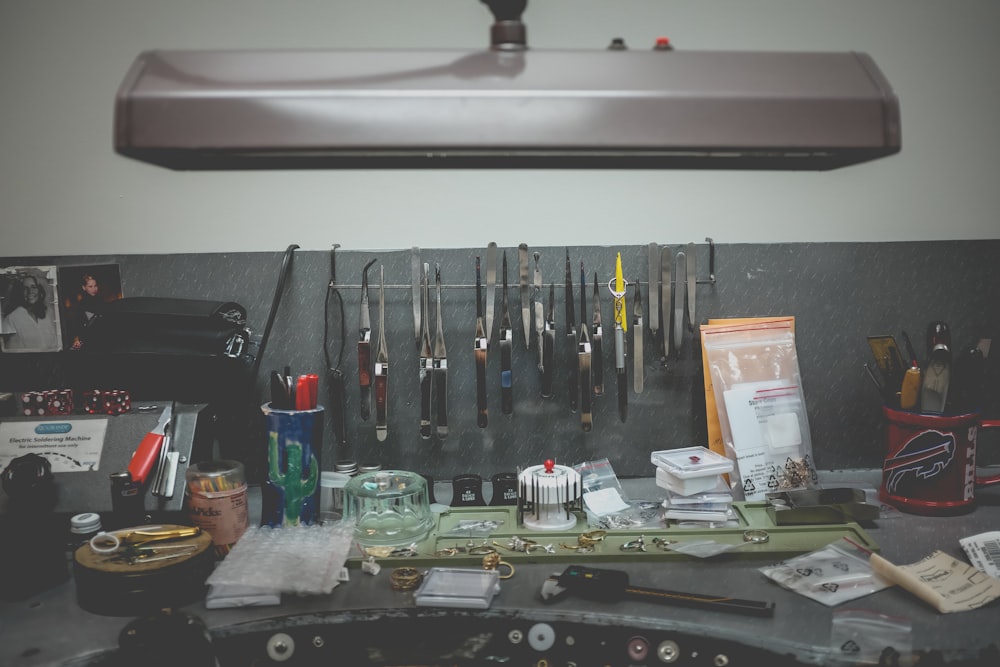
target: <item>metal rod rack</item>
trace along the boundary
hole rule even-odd
[[[716,285],[715,268],[716,263],[715,254],[715,243],[711,237],[706,237],[706,241],[709,245],[709,278],[697,278],[696,284],[703,285]],[[468,289],[475,288],[476,284],[454,283],[442,283],[442,289]],[[361,289],[363,285],[355,283],[341,283],[331,282],[330,288],[345,289]],[[386,289],[412,289],[412,284],[386,284],[382,286]],[[552,286],[558,288],[565,288],[567,283],[555,283],[545,282],[544,286]],[[641,280],[634,282],[626,280],[628,286],[638,284],[648,286],[650,282]],[[376,281],[369,281],[369,289],[376,289],[381,285]],[[508,287],[515,288],[519,287],[518,282],[510,282]],[[340,244],[334,244],[334,249],[339,248]],[[670,281],[671,286],[677,281]]]

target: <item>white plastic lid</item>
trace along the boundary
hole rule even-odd
[[[677,477],[683,479],[728,473],[733,470],[733,461],[704,447],[692,447],[652,452],[651,460],[656,466]]]
[[[89,513],[83,513],[75,515],[70,519],[70,527],[71,533],[84,535],[91,533],[95,533],[101,529],[101,518],[99,514],[91,512]]]

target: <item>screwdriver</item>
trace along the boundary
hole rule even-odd
[[[561,575],[551,577],[543,588],[542,601],[555,601],[567,594],[574,594],[585,599],[607,602],[629,599],[695,608],[732,612],[764,617],[773,616],[775,606],[773,602],[742,599],[725,596],[700,594],[642,587],[631,585],[626,571],[592,568],[571,564]]]
[[[905,373],[901,384],[900,395],[900,407],[904,410],[917,410],[920,396],[922,380],[922,372],[913,346],[907,333],[903,330],[902,335],[910,360],[910,366]]]

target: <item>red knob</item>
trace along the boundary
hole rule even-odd
[[[550,459],[546,459],[543,464],[545,469],[545,473],[552,473],[554,470],[555,464],[554,460]]]

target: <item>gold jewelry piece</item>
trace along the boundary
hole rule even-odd
[[[492,546],[483,544],[479,546],[473,547],[468,550],[469,555],[485,555],[498,553],[497,552],[496,548]]]
[[[508,562],[501,560],[499,553],[494,552],[485,556],[482,561],[483,570],[499,570],[502,568],[509,568],[507,574],[499,573],[499,579],[508,579],[512,577],[514,573],[514,567]]]
[[[758,529],[744,530],[743,537],[744,542],[747,542],[755,544],[761,544],[769,541],[769,535],[766,530]]]
[[[434,557],[448,557],[456,555],[458,553],[458,549],[454,547],[446,548],[440,549],[434,552]]]
[[[594,530],[587,532],[583,533],[578,539],[582,542],[586,540],[590,542],[596,542],[603,541],[607,535],[607,531],[603,530]]]
[[[390,575],[390,583],[393,590],[410,590],[417,587],[422,580],[424,575],[416,569],[411,567],[401,567],[393,570]]]

